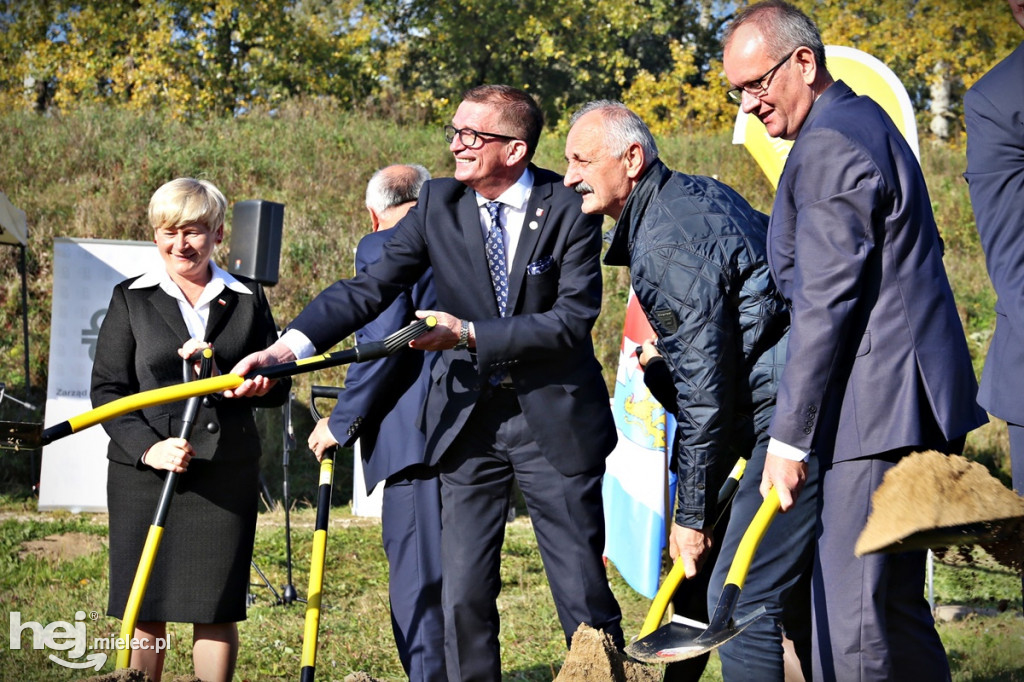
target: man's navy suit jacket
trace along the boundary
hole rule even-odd
[[[531,166],[534,182],[516,254],[509,271],[508,317],[499,317],[484,252],[484,241],[475,192],[455,179],[445,178],[425,182],[416,206],[389,233],[381,258],[351,279],[337,282],[320,293],[289,326],[303,332],[320,352],[334,345],[377,315],[432,265],[439,310],[473,322],[477,344],[476,350],[444,350],[434,366],[425,412],[427,462],[436,465],[464,425],[493,372],[505,369],[514,383],[519,404],[544,457],[564,476],[601,468],[617,439],[606,386],[592,345],[591,331],[601,307],[601,218],[580,213],[581,197],[563,185],[558,174]]]
[[[329,419],[330,430],[344,445],[351,445],[359,438],[366,490],[371,493],[377,484],[411,466],[424,463],[425,442],[421,415],[430,379],[430,368],[438,354],[407,349],[389,356],[348,366],[344,389]],[[385,311],[355,333],[356,343],[380,340],[415,320],[415,311],[435,309],[436,301],[432,273],[429,269],[411,289],[402,292]],[[388,239],[388,231],[376,231],[363,236],[356,249],[356,271],[380,259],[383,245]]]
[[[985,363],[978,402],[994,415],[1017,425],[1024,424],[1024,306],[1024,42],[1014,51],[986,74],[966,93],[964,100],[967,135],[967,178],[973,208],[990,278],[998,297],[996,305],[996,327]]]
[[[963,329],[942,261],[943,248],[919,163],[904,138],[883,110],[869,98],[857,96],[839,81],[827,89],[814,104],[792,148],[779,183],[768,230],[769,262],[778,288],[790,304],[792,316],[788,352],[770,433],[774,438],[807,451],[819,451],[834,461],[850,460],[929,442],[929,425],[936,423],[947,440],[958,438],[987,420],[976,402],[977,387]]]

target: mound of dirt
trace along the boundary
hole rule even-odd
[[[660,666],[649,666],[632,660],[617,650],[610,636],[585,624],[581,624],[573,636],[570,649],[564,664],[553,682],[660,682],[664,674],[664,668]]]
[[[1024,519],[1016,519],[1012,526],[1008,523],[1005,531],[1001,534],[1001,538],[993,542],[980,543],[989,555],[1001,564],[1018,572],[1024,574]]]
[[[128,668],[124,669],[119,669],[104,675],[90,677],[79,682],[152,682],[151,678],[143,671],[137,669]],[[180,676],[172,679],[171,682],[203,682],[200,678],[193,676]]]
[[[911,454],[887,472],[872,498],[872,512],[854,548],[857,556],[872,552],[979,543],[998,561],[1015,570],[1024,569],[1024,500],[992,476],[984,466],[959,456],[928,451]]]
[[[344,682],[378,682],[377,679],[372,677],[368,674],[364,672],[356,672],[348,675],[344,678]]]
[[[76,532],[70,532],[61,534],[51,535],[41,539],[28,541],[22,543],[19,550],[19,558],[23,559],[28,556],[57,561],[69,560],[98,551],[102,548],[102,541],[100,537],[86,533]]]
[[[152,682],[151,678],[143,671],[129,668],[127,669],[119,669],[104,675],[89,677],[79,682]]]

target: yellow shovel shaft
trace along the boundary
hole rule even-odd
[[[772,488],[764,499],[750,524],[741,539],[726,579],[726,584],[732,584],[742,589],[747,574],[753,557],[769,526],[774,517],[779,510],[779,497],[776,489]]]
[[[333,454],[325,453],[321,462],[318,495],[318,504],[316,524],[313,540],[304,628],[303,646],[301,658],[301,673],[303,679],[311,679],[315,668],[323,582],[326,554],[328,519],[334,470]]]
[[[240,375],[226,374],[146,391],[120,398],[68,419],[72,434],[130,412],[147,407],[155,406],[199,396],[236,388],[242,384],[244,380]]]
[[[237,388],[244,382],[245,378],[236,374],[226,374],[142,392],[121,398],[44,429],[41,440],[43,445],[129,412],[148,407]],[[290,362],[264,367],[250,374],[252,376],[260,375],[274,380],[302,373],[353,362],[361,362],[385,356],[407,345],[408,341],[434,328],[437,322],[435,316],[428,316],[401,329],[382,341],[366,343],[347,350],[319,355]]]
[[[309,585],[307,595],[307,605],[305,615],[303,647],[301,661],[302,667],[311,667],[315,666],[323,580],[324,567],[326,550],[326,531],[314,531]]]
[[[672,568],[658,590],[639,633],[638,638],[642,638],[654,632],[660,624],[668,607],[672,596],[685,576],[685,570],[682,562],[676,559]],[[723,487],[724,491],[730,484],[735,491],[735,486],[742,477],[747,463],[747,459],[739,458],[728,476],[727,482]],[[720,493],[719,504],[727,504],[731,499],[731,494],[722,499],[722,493]]]
[[[137,570],[123,616],[116,665],[117,669],[129,668],[132,650],[130,645],[135,633],[135,629],[142,600],[147,588],[153,565],[161,542],[164,528],[160,526],[152,525],[149,530]]]
[[[683,562],[677,559],[668,575],[660,587],[653,601],[639,634],[640,639],[657,629],[661,622],[672,596],[685,575],[685,570]]]

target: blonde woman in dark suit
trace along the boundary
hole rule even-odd
[[[107,494],[110,524],[110,587],[108,614],[121,619],[164,478],[170,470],[181,474],[167,517],[162,541],[138,617],[135,637],[142,643],[131,655],[131,666],[160,681],[165,653],[154,648],[158,638],[166,638],[166,622],[193,622],[193,660],[196,675],[207,682],[232,679],[239,645],[236,622],[246,618],[246,598],[257,514],[260,443],[252,407],[282,405],[291,386],[286,380],[262,398],[238,401],[207,397],[199,409],[189,441],[179,438],[184,401],[146,408],[103,424],[109,437]],[[164,267],[116,285],[100,331],[92,377],[91,399],[95,407],[131,394],[182,382],[183,358],[206,346],[214,350],[214,373],[231,368],[240,358],[276,340],[276,327],[261,285],[225,272],[211,260],[215,248],[223,239],[226,199],[210,182],[180,177],[161,186],[150,199],[149,218]]]

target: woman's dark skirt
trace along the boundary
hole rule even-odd
[[[184,475],[179,473],[175,492],[170,504],[160,545],[138,617],[139,622],[225,623],[244,620],[258,507],[258,463],[255,459],[222,463],[193,459]],[[107,489],[109,520],[110,587],[108,615],[122,619],[144,545],[161,493],[166,472],[109,462]]]

